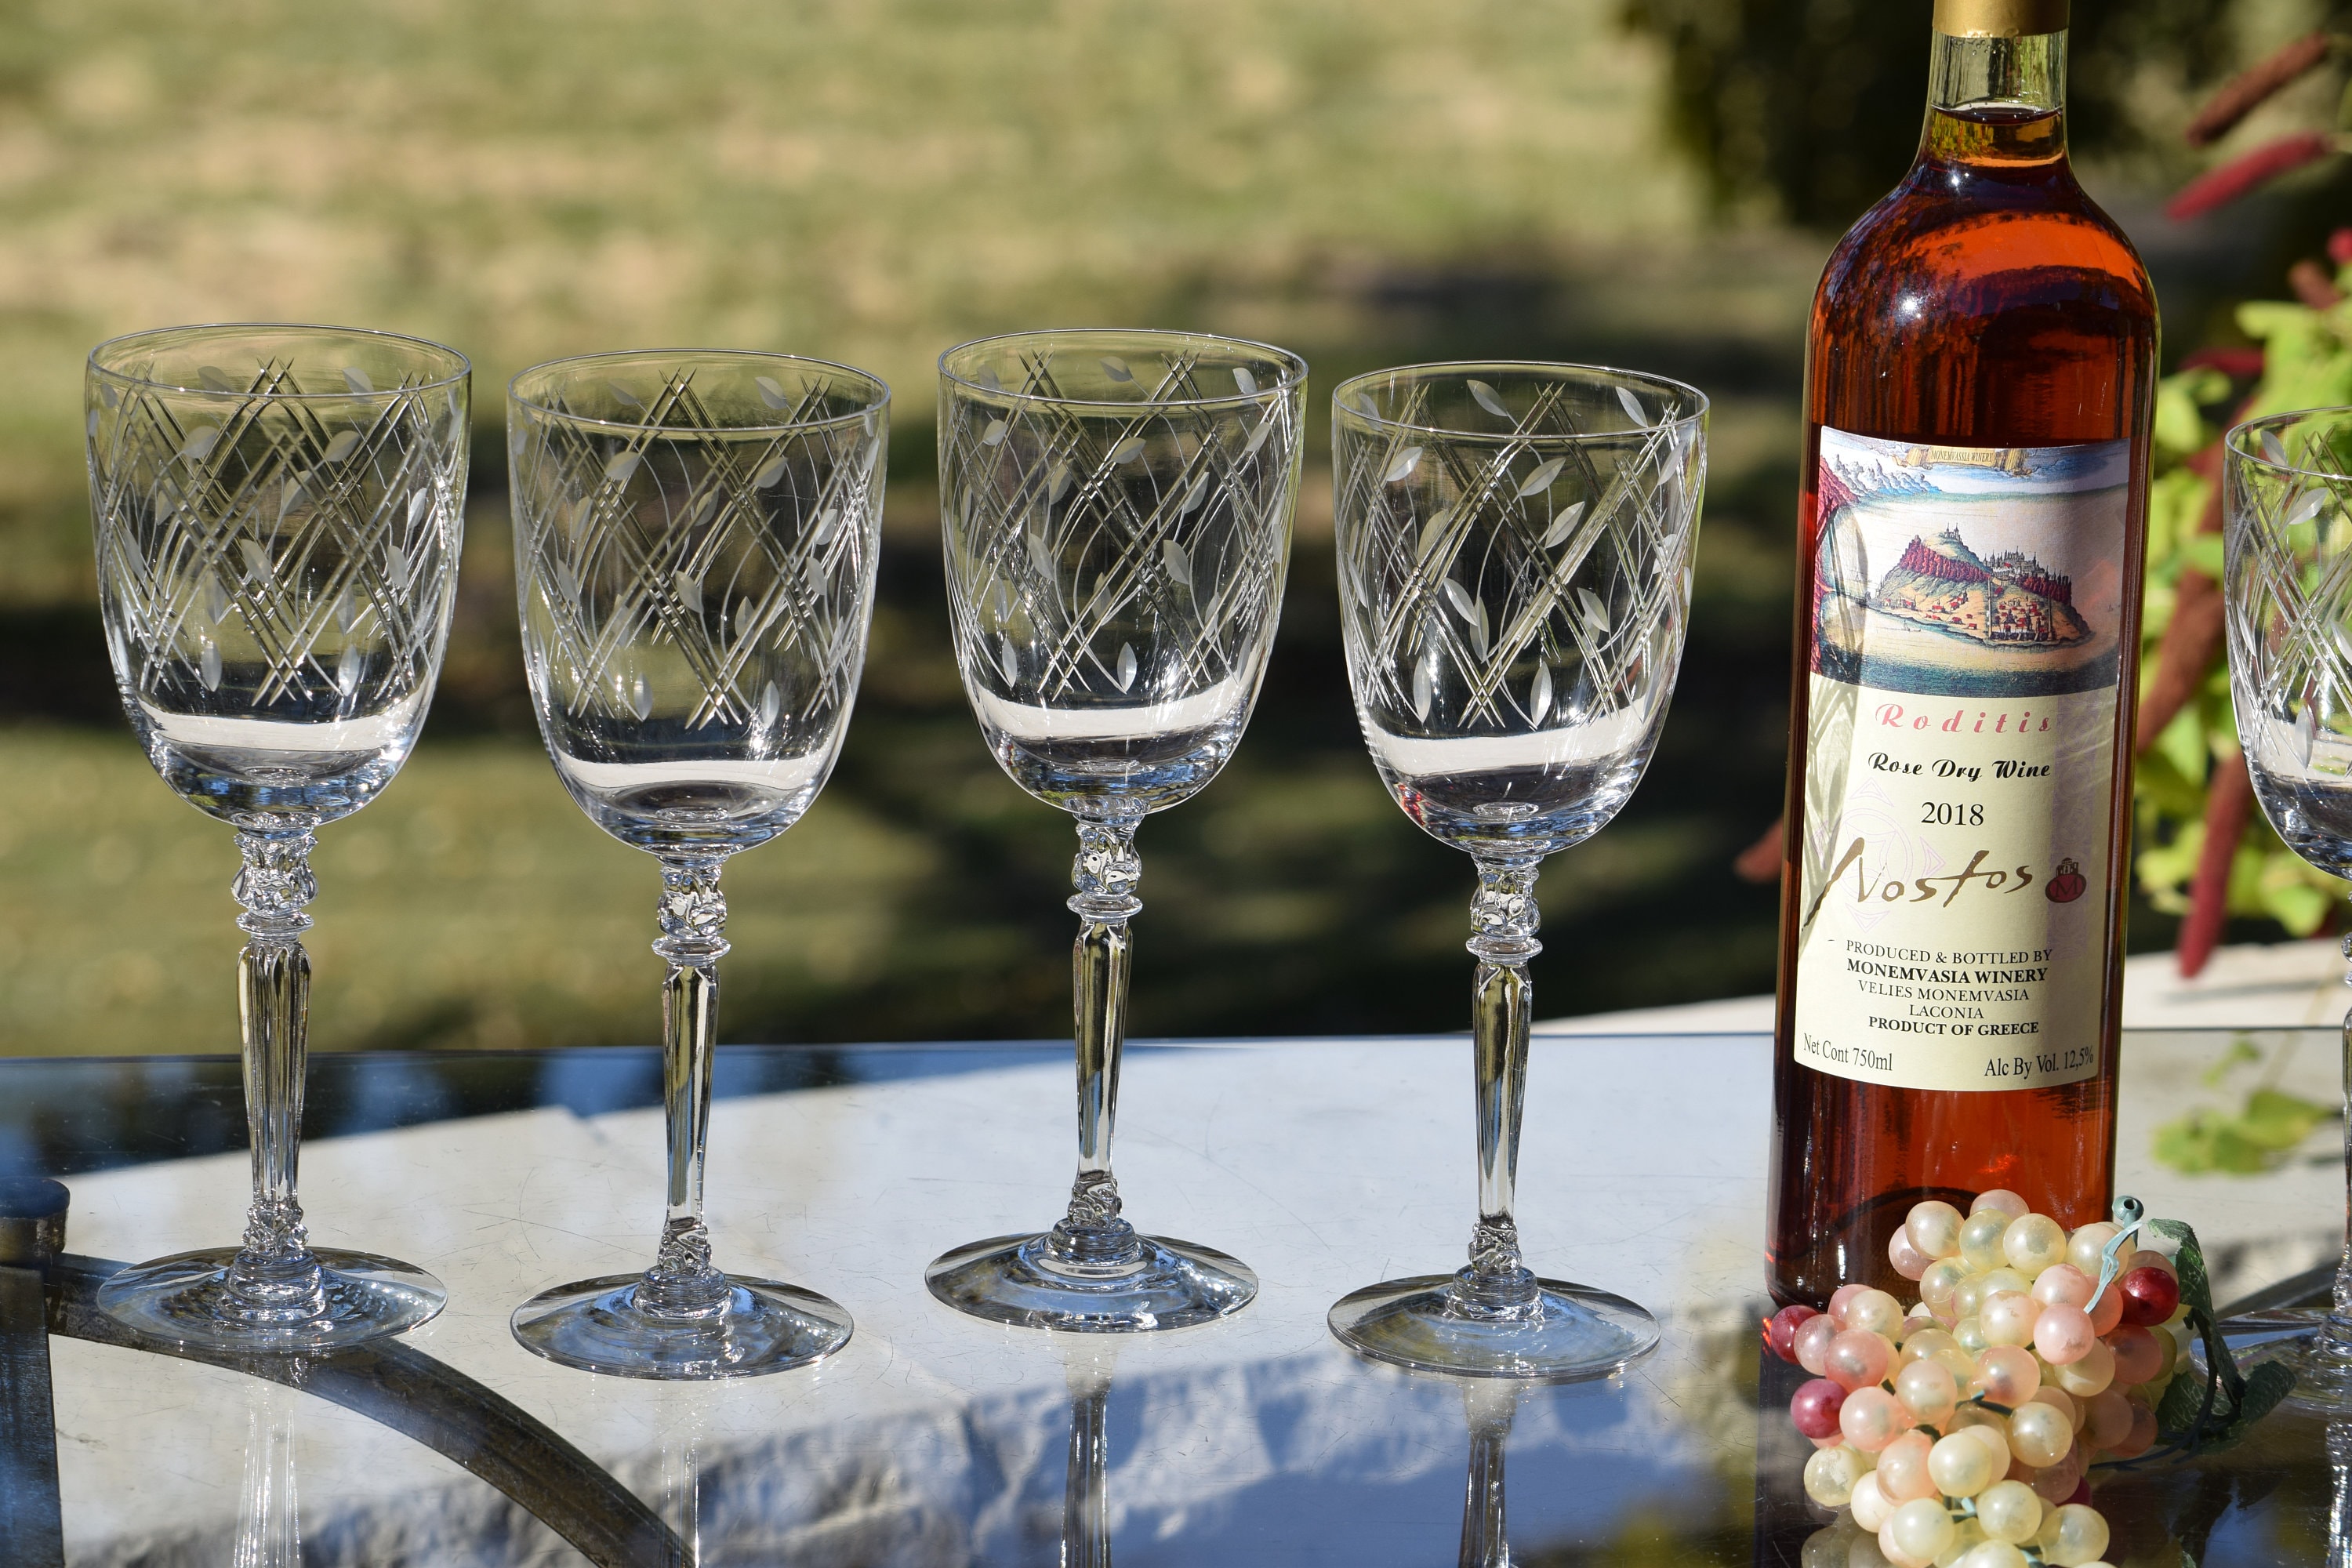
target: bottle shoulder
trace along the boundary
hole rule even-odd
[[[2145,266],[2125,233],[2063,169],[2031,178],[1923,162],[1844,235],[1825,267],[1815,298],[1815,331],[1844,328],[1900,336],[1953,324],[1956,318],[1988,317],[2038,304],[2063,306],[2078,318],[2105,310],[2125,319],[2155,321],[2157,302]]]

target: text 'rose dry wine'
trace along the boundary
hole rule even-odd
[[[1818,1305],[1843,1280],[1894,1281],[1883,1243],[1914,1202],[2007,1186],[2069,1227],[2105,1217],[2110,1188],[2134,689],[2157,331],[2154,293],[2130,243],[2077,185],[2067,159],[2063,107],[2066,0],[1937,0],[1927,124],[1912,172],[1845,237],[1827,266],[1811,314],[1777,1037],[1769,1253],[1775,1296]]]

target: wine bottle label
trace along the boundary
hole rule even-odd
[[[1801,905],[1793,1015],[1796,1060],[1828,1074],[1911,1089],[1996,1090],[2043,1088],[2088,1079],[2098,1071],[2111,890],[2121,868],[2111,831],[2130,443],[2015,448],[1931,447],[1865,437],[1822,429],[1806,763],[1798,847]]]

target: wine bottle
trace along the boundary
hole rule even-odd
[[[2133,247],[2077,184],[2067,158],[2063,108],[2066,0],[1936,0],[1929,111],[1913,169],[1843,240],[1825,267],[1810,323],[1769,1213],[1769,1288],[1780,1301],[1815,1304],[1848,1279],[1897,1287],[1885,1243],[1913,1203],[2006,1186],[2070,1226],[2105,1217],[2111,1184],[2136,669],[2158,331],[2153,289]]]

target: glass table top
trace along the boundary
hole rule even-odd
[[[1769,1045],[1759,1037],[1538,1037],[1530,1070],[1519,1213],[1533,1266],[1647,1304],[1665,1329],[1658,1352],[1607,1382],[1520,1390],[1415,1376],[1353,1360],[1324,1327],[1331,1300],[1377,1279],[1454,1268],[1472,1220],[1472,1132],[1466,1041],[1393,1038],[1136,1045],[1126,1061],[1118,1153],[1122,1194],[1139,1225],[1230,1251],[1257,1270],[1263,1293],[1234,1319],[1171,1334],[1069,1339],[970,1321],[929,1299],[920,1270],[949,1246],[1043,1224],[1058,1213],[1073,1159],[1067,1045],[721,1048],[709,1205],[719,1262],[824,1291],[857,1319],[849,1347],[815,1369],[729,1384],[667,1385],[592,1377],[530,1357],[508,1337],[507,1314],[543,1286],[643,1267],[660,1220],[659,1062],[651,1050],[324,1057],[312,1060],[301,1188],[314,1241],[409,1258],[450,1287],[443,1315],[391,1346],[302,1362],[208,1363],[131,1345],[87,1301],[112,1263],[234,1239],[247,1181],[236,1064],[225,1058],[0,1060],[0,1176],[58,1176],[72,1189],[65,1254],[47,1283],[0,1268],[0,1536],[8,1562],[94,1564],[563,1564],[1432,1563],[1645,1564],[1849,1564],[1848,1544],[1801,1492],[1804,1444],[1784,1413],[1799,1371],[1758,1358]],[[2323,1563],[2352,1506],[2352,1432],[2284,1410],[2230,1453],[2098,1480],[2120,1565]],[[2255,1176],[2184,1175],[2152,1160],[2154,1123],[2180,1113],[2236,1037],[2158,1030],[2126,1037],[2119,1187],[2200,1227],[2227,1297],[2293,1279],[2330,1258],[2343,1233],[2342,1169],[2332,1122],[2278,1168]],[[2334,1101],[2335,1031],[2255,1035],[2290,1088]]]

